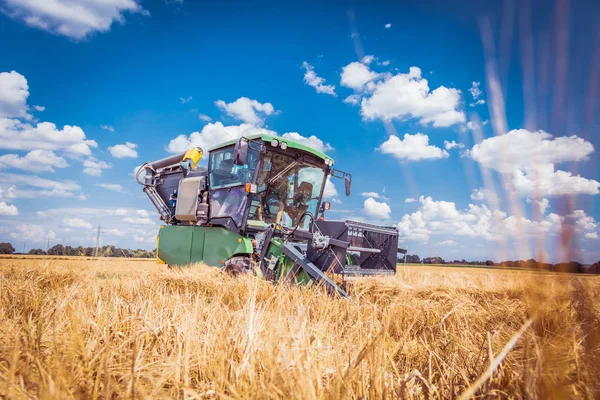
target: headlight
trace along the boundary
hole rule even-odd
[[[279,145],[279,141],[276,139],[272,139],[271,144],[273,147],[277,147]]]
[[[282,142],[280,143],[280,147],[282,150],[286,150],[288,146],[286,142]]]

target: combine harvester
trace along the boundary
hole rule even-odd
[[[379,226],[353,221],[325,221],[325,211],[331,209],[331,203],[321,201],[328,177],[344,179],[346,196],[350,194],[351,175],[333,168],[333,158],[302,144],[271,135],[256,135],[227,142],[209,150],[208,168],[196,165],[203,155],[202,149],[197,148],[153,162],[144,164],[137,172],[136,179],[158,211],[163,222],[157,238],[157,261],[172,266],[183,266],[194,263],[202,263],[236,273],[248,273],[275,282],[283,281],[304,284],[316,283],[325,286],[329,292],[347,296],[345,290],[335,284],[328,274],[341,274],[343,285],[348,277],[371,275],[396,274],[397,252],[407,252],[398,248],[398,231],[396,227]]]

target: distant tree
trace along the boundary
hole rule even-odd
[[[408,263],[412,263],[416,264],[421,263],[421,261],[418,255],[406,255],[407,264]]]
[[[61,244],[57,244],[50,248],[47,253],[49,255],[66,255],[65,252],[65,246],[64,246]]]
[[[15,252],[15,248],[13,247],[11,243],[7,242],[1,242],[0,245],[0,254],[12,254]]]
[[[423,259],[423,263],[426,264],[444,264],[446,263],[444,259],[438,256],[434,256],[436,257],[428,257]]]
[[[40,249],[31,249],[28,253],[28,254],[33,255],[44,255],[47,253],[44,250]]]

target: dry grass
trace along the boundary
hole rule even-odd
[[[207,267],[168,271],[152,263],[117,260],[38,259],[0,259],[0,398],[271,398],[451,398],[460,396],[481,377],[475,396],[490,398],[600,398],[600,309],[596,300],[600,291],[599,278],[506,271],[412,267],[402,268],[396,277],[358,282],[350,289],[354,300],[332,299],[318,289],[277,287],[250,277],[231,278]],[[514,336],[531,317],[534,323],[519,336]],[[504,358],[498,357],[512,337],[514,347],[507,346]]]

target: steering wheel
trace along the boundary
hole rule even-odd
[[[267,215],[276,215],[281,209],[281,203],[280,199],[274,194],[272,193],[270,194],[264,198],[263,203],[264,204],[263,209]]]

